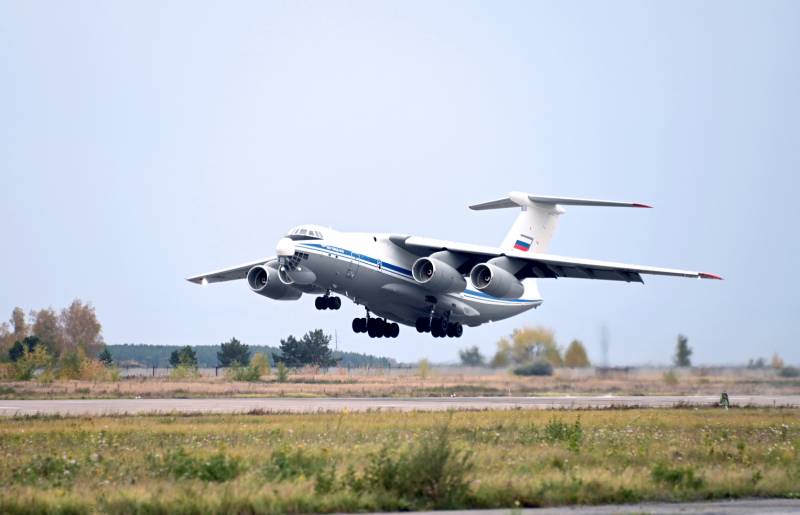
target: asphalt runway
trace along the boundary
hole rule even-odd
[[[800,513],[800,499],[739,499],[733,500],[694,502],[662,503],[650,503],[619,505],[589,506],[572,506],[553,508],[481,510],[423,512],[415,512],[415,515],[568,515],[606,515],[629,514],[651,514],[665,515],[670,514],[693,515],[742,515],[755,513],[776,515],[783,514],[795,514]]]
[[[382,398],[201,398],[179,399],[111,399],[61,400],[0,400],[0,416],[49,415],[107,415],[161,413],[245,413],[255,411],[286,413],[393,411],[436,411],[459,410],[514,409],[558,409],[628,407],[665,408],[680,406],[718,406],[719,396],[548,396],[544,397],[458,397]],[[800,407],[800,395],[762,395],[742,396],[730,395],[731,406],[790,407]]]

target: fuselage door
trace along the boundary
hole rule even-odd
[[[359,259],[360,255],[356,252],[352,252],[352,255],[348,257],[348,262],[345,274],[346,279],[353,280],[357,277],[358,270],[359,266]]]

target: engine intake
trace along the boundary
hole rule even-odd
[[[524,285],[513,274],[502,268],[490,263],[480,263],[472,268],[470,275],[470,280],[477,290],[499,298],[518,298],[522,296],[524,292]]]
[[[277,271],[262,265],[257,265],[249,270],[247,276],[247,281],[250,288],[255,293],[277,300],[297,300],[302,296],[302,292],[291,286],[286,284],[279,279]]]
[[[450,265],[440,260],[428,257],[424,257],[416,260],[412,267],[412,275],[415,281],[431,292],[440,293],[451,293],[462,292],[466,287],[466,281],[462,275],[454,268]]]

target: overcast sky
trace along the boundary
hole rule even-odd
[[[592,360],[601,361],[600,327],[608,326],[611,364],[668,363],[679,332],[687,335],[698,363],[733,363],[778,352],[789,362],[800,363],[798,252],[800,129],[800,1],[467,2],[37,2],[0,0],[0,314],[5,320],[13,308],[63,307],[76,297],[94,302],[108,343],[213,344],[235,336],[247,343],[277,345],[280,338],[318,327],[337,333],[339,349],[410,359],[457,360],[457,349],[474,344],[490,355],[498,338],[525,324],[553,328],[561,345],[576,337],[585,342]],[[183,280],[186,276],[274,254],[275,242],[294,224],[318,223],[346,231],[394,232],[498,245],[517,213],[510,210],[470,212],[466,205],[496,198],[516,189],[541,194],[642,201],[656,206],[652,211],[571,207],[562,218],[550,251],[557,254],[708,271],[724,275],[724,282],[648,277],[645,285],[571,279],[541,281],[544,305],[519,317],[466,331],[462,339],[432,339],[405,327],[399,339],[373,339],[351,333],[350,322],[364,311],[347,302],[339,312],[316,312],[312,297],[282,304],[251,293],[243,281],[200,288]]]

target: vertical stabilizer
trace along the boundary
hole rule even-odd
[[[521,211],[501,244],[502,250],[512,250],[524,252],[541,253],[546,253],[558,222],[558,217],[565,212],[563,205],[615,207],[626,207],[649,208],[646,204],[638,203],[563,197],[540,196],[522,192],[511,192],[504,198],[470,206],[474,210],[482,210],[518,207]]]

